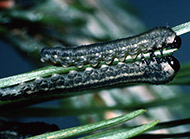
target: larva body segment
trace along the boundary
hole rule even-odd
[[[95,68],[89,67],[84,70],[78,71],[71,71],[66,74],[60,74],[62,75],[55,74],[50,77],[43,78],[39,78],[33,81],[27,82],[16,86],[12,88],[4,88],[0,90],[1,94],[0,98],[1,100],[12,99],[16,99],[22,97],[27,97],[31,95],[46,95],[49,93],[51,95],[67,93],[90,90],[95,89],[114,86],[125,84],[138,83],[159,84],[163,84],[171,81],[176,74],[180,67],[179,62],[172,56],[162,58],[158,58],[149,60],[148,66],[147,63],[142,61],[138,61],[133,63],[129,63],[119,62],[118,64],[109,66],[107,65],[103,65],[99,68]]]
[[[110,64],[114,59],[114,58],[118,58],[121,62],[129,55],[135,58],[138,54],[142,53],[146,53],[150,51],[154,51],[158,49],[160,50],[164,45],[164,47],[169,45],[173,43],[176,37],[176,36],[175,32],[171,29],[167,27],[158,27],[133,37],[119,39],[117,40],[100,43],[79,46],[72,48],[55,47],[51,48],[45,48],[41,50],[42,61],[49,61],[55,64],[59,64],[65,67],[72,66],[76,66],[80,68],[87,64],[91,64],[94,67],[100,63],[103,60],[106,64]]]

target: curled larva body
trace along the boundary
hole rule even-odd
[[[145,61],[138,61],[133,63],[129,63],[119,62],[118,64],[109,66],[107,65],[103,65],[99,68],[95,68],[89,67],[83,70],[79,71],[71,71],[66,74],[55,74],[50,77],[43,78],[39,78],[33,81],[27,82],[16,86],[12,88],[4,88],[0,90],[1,94],[0,98],[1,100],[10,99],[16,99],[22,97],[27,97],[31,95],[48,95],[46,94],[54,95],[57,93],[62,95],[73,92],[83,91],[102,88],[106,87],[110,87],[124,84],[137,83],[159,84],[163,84],[171,81],[176,74],[180,67],[179,62],[172,56],[162,58],[154,58],[148,61],[148,65]]]
[[[94,67],[98,65],[101,61],[105,62],[107,64],[111,64],[114,59],[115,58],[119,59],[120,62],[123,62],[128,55],[132,56],[135,59],[138,54],[162,49],[164,47],[171,46],[174,42],[176,36],[175,32],[171,29],[167,27],[158,27],[143,33],[132,37],[115,40],[102,43],[98,43],[89,45],[85,45],[69,48],[60,47],[46,48],[42,49],[41,54],[41,59],[44,63],[44,61],[49,61],[55,64],[59,64],[65,67],[71,66],[75,66],[80,68],[87,64],[91,64]]]

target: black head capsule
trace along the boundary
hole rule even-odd
[[[175,72],[178,72],[180,68],[180,64],[178,60],[174,57],[172,56],[168,56],[167,58],[168,62],[172,68],[173,68]]]
[[[179,49],[181,45],[181,38],[178,36],[176,36],[173,43],[172,42],[171,48],[175,48]]]

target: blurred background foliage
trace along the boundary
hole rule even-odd
[[[40,62],[40,50],[44,47],[52,47],[59,46],[70,47],[79,45],[105,41],[134,35],[145,31],[147,27],[140,21],[138,11],[131,5],[129,1],[121,0],[62,0],[26,0],[4,0],[0,2],[0,39],[7,43],[25,59],[37,68],[45,66],[47,65]],[[179,86],[160,86],[140,85],[124,88],[116,88],[109,90],[104,90],[83,95],[42,103],[43,99],[34,103],[41,103],[27,107],[31,103],[23,102],[16,105],[12,102],[8,105],[0,104],[1,118],[8,120],[13,120],[21,122],[32,121],[42,121],[52,123],[58,125],[60,129],[71,127],[75,125],[91,123],[115,117],[132,111],[141,108],[145,108],[147,113],[137,118],[122,125],[122,128],[146,123],[152,120],[159,120],[160,122],[173,121],[183,119],[183,122],[179,121],[179,127],[171,124],[170,129],[168,123],[160,129],[159,128],[149,132],[150,136],[156,133],[159,138],[159,133],[160,134],[189,133],[190,126],[189,113],[190,94],[186,93],[186,95]],[[190,66],[187,64],[181,68],[188,74],[184,75],[179,73],[179,75],[186,76],[190,76],[189,71]],[[1,45],[1,49],[7,45]],[[69,119],[65,118],[69,116]]]

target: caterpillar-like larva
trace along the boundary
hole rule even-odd
[[[58,126],[54,124],[50,124],[42,122],[33,122],[29,123],[23,122],[25,123],[14,121],[9,121],[0,119],[0,123],[1,127],[0,134],[1,139],[18,139],[22,139],[31,137],[36,135],[43,134],[49,132],[51,132],[59,130],[59,128]]]
[[[167,47],[174,48],[179,48],[181,44],[181,40],[180,37],[176,36],[176,33],[171,29],[167,27],[159,27],[152,29],[147,32],[132,37],[115,40],[102,43],[91,44],[89,45],[84,45],[70,48],[58,47],[46,48],[42,49],[41,54],[41,59],[43,62],[47,61],[64,66],[64,67],[73,66],[80,68],[87,64],[91,64],[94,67],[98,65],[101,61],[105,62],[107,64],[111,64],[112,62],[115,58],[119,59],[120,62],[123,62],[128,55],[133,56],[131,57],[135,59],[140,53],[144,54],[142,53],[152,52],[156,50],[162,50],[162,49]]]
[[[152,59],[148,60],[148,64],[144,61],[137,61],[132,63],[128,63],[120,62],[115,65],[103,65],[99,68],[95,68],[89,67],[83,70],[79,71],[71,71],[66,74],[55,74],[50,77],[43,78],[39,78],[35,80],[28,82],[23,83],[11,88],[2,88],[0,91],[0,100],[7,99],[16,99],[20,97],[27,97],[31,95],[46,95],[49,93],[54,96],[57,93],[67,93],[90,90],[99,88],[108,87],[125,84],[136,83],[160,84],[162,84],[171,81],[178,71],[180,67],[179,62],[173,56],[169,56],[160,58],[152,57]]]

